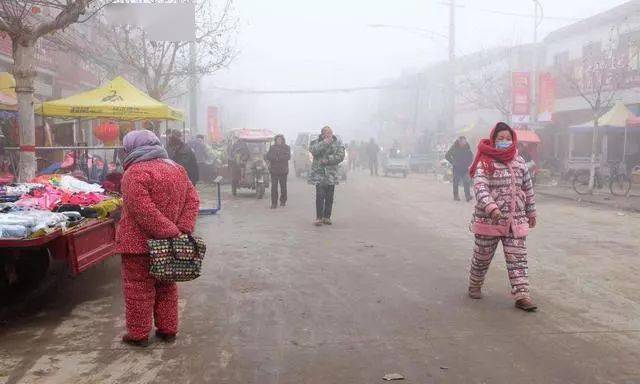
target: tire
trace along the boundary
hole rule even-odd
[[[572,185],[574,190],[577,194],[581,195],[585,195],[590,193],[589,186],[590,172],[579,172],[574,175]]]
[[[261,183],[256,186],[257,197],[258,199],[262,199],[264,197],[265,191],[265,185]]]
[[[609,187],[611,194],[615,196],[628,196],[629,192],[631,188],[631,182],[630,178],[625,175],[618,175],[610,180]]]

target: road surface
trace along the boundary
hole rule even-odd
[[[8,321],[0,330],[0,384],[65,383],[201,383],[284,384],[377,383],[388,373],[399,373],[406,377],[405,383],[640,383],[640,296],[638,290],[640,239],[638,215],[542,198],[538,201],[539,227],[529,238],[531,284],[534,297],[541,308],[534,315],[513,309],[502,253],[498,253],[489,273],[483,300],[473,301],[466,297],[468,264],[473,240],[468,228],[472,204],[451,201],[449,185],[437,183],[429,176],[412,175],[407,179],[373,178],[361,172],[336,190],[335,226],[314,228],[313,188],[300,181],[291,182],[289,207],[270,211],[268,201],[245,196],[226,199],[220,215],[200,218],[198,232],[206,238],[210,250],[202,279],[181,285],[181,332],[174,346],[155,341],[147,350],[132,349],[118,342],[123,332],[123,309],[118,260],[113,260],[73,280],[63,280],[41,300],[41,308]]]

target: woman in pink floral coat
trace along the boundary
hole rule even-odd
[[[116,232],[116,251],[122,255],[122,275],[126,314],[126,323],[127,333],[123,337],[123,343],[139,346],[146,346],[154,321],[156,329],[156,336],[165,341],[173,341],[178,331],[178,291],[175,283],[158,281],[149,274],[149,252],[147,240],[172,238],[193,233],[199,206],[198,193],[190,181],[184,168],[169,159],[167,153],[154,133],[147,130],[139,130],[128,133],[122,141],[127,155],[124,162],[125,172],[122,179],[123,215]]]
[[[537,308],[530,296],[528,275],[526,237],[530,229],[536,226],[535,197],[531,178],[524,159],[517,153],[517,136],[515,131],[505,123],[500,122],[492,130],[489,139],[484,139],[479,143],[476,158],[470,169],[470,174],[473,179],[477,203],[470,228],[475,235],[475,245],[470,271],[469,296],[477,300],[482,297],[481,288],[490,264],[499,243],[502,242],[509,278],[516,307],[526,311],[533,311]]]

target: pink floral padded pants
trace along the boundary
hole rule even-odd
[[[153,321],[155,321],[155,327],[161,332],[167,334],[176,334],[178,330],[178,292],[176,283],[158,281],[149,274],[149,267],[150,259],[148,255],[141,255],[123,254],[122,259],[122,277],[125,303],[126,323],[127,332],[134,339],[142,339],[147,338],[152,328]]]
[[[469,287],[480,288],[484,282],[490,264],[497,248],[498,244],[502,241],[507,267],[507,271],[512,289],[511,292],[515,300],[529,297],[529,289],[526,242],[526,238],[514,238],[512,235],[504,237],[498,237],[479,235],[475,234],[475,239],[474,254],[471,262]]]

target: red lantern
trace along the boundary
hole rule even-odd
[[[94,133],[95,137],[105,143],[112,143],[116,141],[119,137],[119,131],[120,133],[119,127],[116,123],[112,122],[105,122],[94,128]]]

